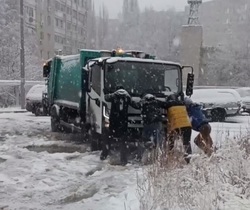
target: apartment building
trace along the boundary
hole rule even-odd
[[[65,55],[77,53],[82,48],[86,47],[86,42],[87,10],[87,0],[24,0],[25,4],[24,11],[25,13],[26,27],[31,31],[37,35],[41,59],[46,59],[50,58],[56,54],[63,54]]]
[[[250,27],[249,23],[250,19],[250,9],[249,0],[212,0],[214,1],[205,2],[202,4],[199,12],[200,16],[200,21],[203,26],[204,45],[211,46],[217,46],[224,47],[232,45],[241,49],[245,47],[250,40],[248,35],[250,31]]]

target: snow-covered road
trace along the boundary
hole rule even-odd
[[[136,195],[137,183],[137,174],[141,175],[142,168],[137,165],[127,165],[126,167],[116,166],[112,166],[107,163],[99,160],[99,152],[89,152],[87,146],[83,145],[77,145],[71,142],[62,141],[50,134],[50,122],[49,117],[36,117],[29,113],[0,113],[0,206],[7,206],[6,209],[42,209],[103,210],[122,210],[126,209],[135,210],[139,210],[139,202]],[[241,116],[228,119],[227,123],[212,123],[213,137],[218,144],[228,136],[244,136],[248,130],[250,117],[246,116]],[[193,139],[197,133],[192,133]],[[198,151],[195,147],[193,151]]]

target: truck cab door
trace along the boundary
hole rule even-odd
[[[89,115],[91,125],[94,126],[95,132],[101,134],[102,130],[102,109],[101,90],[101,67],[98,65],[96,64],[91,67],[91,73],[90,77],[91,83],[91,90],[88,96],[87,103],[87,112]]]

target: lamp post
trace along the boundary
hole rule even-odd
[[[20,0],[20,68],[21,66],[20,72],[21,82],[20,87],[21,97],[21,109],[25,109],[25,59],[24,42],[24,9],[23,11],[24,4],[23,0]]]

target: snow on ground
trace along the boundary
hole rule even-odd
[[[21,135],[36,134],[40,133],[41,134],[44,132],[48,132],[50,129],[50,118],[48,117],[37,117],[31,113],[30,112],[20,113],[12,113],[14,112],[6,113],[1,113],[1,110],[0,113],[0,127],[1,125],[0,131],[0,135],[8,134],[9,135]]]
[[[136,189],[136,178],[137,172],[141,172],[139,167],[129,165],[125,167],[117,166],[112,166],[99,160],[99,152],[92,153],[87,151],[87,147],[83,145],[79,146],[72,143],[50,139],[42,134],[49,132],[50,126],[50,122],[49,117],[36,117],[29,113],[5,113],[0,115],[0,206],[9,206],[5,209],[69,209],[80,210],[84,209],[88,210],[97,209],[124,209],[124,206],[128,206],[133,210],[138,209],[139,204],[135,195]],[[75,150],[79,152],[72,152]]]
[[[0,113],[0,206],[9,206],[5,209],[45,209],[102,210],[123,210],[127,209],[134,210],[139,210],[139,202],[136,195],[137,185],[137,175],[142,173],[142,168],[137,165],[117,166],[112,166],[107,163],[99,160],[99,152],[89,152],[86,145],[76,145],[71,142],[59,141],[51,135],[47,135],[50,129],[50,122],[49,117],[36,117],[30,113]],[[227,136],[243,136],[247,131],[248,123],[250,119],[249,115],[229,118],[227,123],[212,123],[213,137],[218,145]],[[196,133],[192,133],[192,139],[195,137]]]

